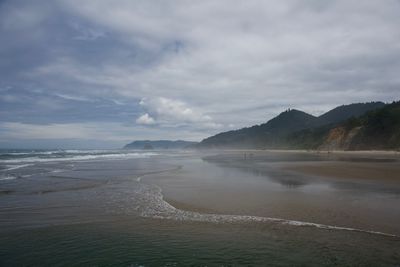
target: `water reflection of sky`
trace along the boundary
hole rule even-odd
[[[274,188],[276,190],[276,185],[280,185],[284,189],[296,190],[309,193],[335,191],[350,192],[354,194],[387,194],[400,197],[400,187],[396,184],[388,184],[377,181],[357,179],[337,179],[329,177],[320,177],[316,175],[308,175],[292,171],[283,171],[281,167],[288,163],[293,163],[331,161],[336,161],[366,163],[370,162],[380,163],[397,162],[398,158],[374,158],[328,154],[298,154],[294,154],[272,155],[264,155],[260,157],[238,155],[220,156],[202,157],[203,162],[225,169],[233,169],[238,172],[242,172],[242,175],[251,176],[256,179],[260,179],[269,184],[270,189]]]

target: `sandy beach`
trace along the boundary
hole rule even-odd
[[[400,183],[400,151],[348,151],[292,150],[227,150],[225,152],[227,157],[234,155],[238,155],[243,157],[242,159],[248,161],[254,160],[260,162],[268,163],[268,160],[265,160],[265,156],[269,154],[281,155],[304,155],[305,157],[314,156],[320,157],[316,161],[312,161],[286,162],[281,163],[281,169],[284,171],[292,171],[318,177],[345,179],[364,179],[378,182],[380,181]]]
[[[397,152],[339,152],[329,153],[297,151],[230,150],[214,154],[210,153],[203,155],[200,161],[188,161],[180,170],[148,178],[147,182],[154,183],[162,188],[165,200],[178,209],[205,213],[249,215],[281,218],[365,229],[382,230],[393,233],[400,234],[398,223],[400,219],[400,210],[398,206],[400,187],[400,166]]]
[[[388,163],[384,162],[376,163],[366,162],[362,163],[346,162],[317,162],[319,163],[289,164],[283,167],[284,170],[292,171],[314,176],[321,177],[341,179],[360,179],[369,180],[372,182],[383,182],[400,183],[400,165],[398,162]]]

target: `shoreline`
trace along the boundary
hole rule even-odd
[[[194,212],[200,213],[203,214],[217,214],[222,215],[224,214],[219,214],[218,211],[216,211],[210,208],[199,207],[191,204],[182,202],[183,201],[178,201],[166,196],[163,193],[163,200],[176,209],[183,211]]]
[[[221,151],[213,156],[207,155],[207,159],[202,158],[186,161],[179,158],[182,169],[149,176],[147,182],[161,187],[164,201],[179,210],[209,214],[234,214],[238,216],[253,216],[271,218],[289,218],[296,221],[320,223],[326,225],[339,225],[359,229],[368,229],[390,233],[399,234],[397,208],[389,208],[396,204],[396,198],[386,197],[399,190],[400,180],[400,164],[397,156],[380,156],[359,156],[340,156],[331,157],[324,154],[308,157],[298,151],[292,156],[276,154],[267,155],[270,151],[251,150]],[[243,160],[243,153],[254,153],[247,160]],[[371,194],[372,198],[366,197]]]
[[[318,162],[296,163],[291,164],[287,163],[282,166],[282,170],[304,175],[309,175],[326,179],[330,179],[368,181],[378,183],[400,183],[400,164],[397,162],[392,163],[366,162],[348,162],[330,161],[328,162]]]
[[[395,155],[400,157],[400,150],[314,150],[298,149],[300,150],[292,149],[205,149],[203,150],[197,150],[197,151],[220,152],[259,152],[282,153],[299,153],[322,154],[340,154],[361,155],[365,154],[368,155]]]

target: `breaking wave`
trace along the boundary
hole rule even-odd
[[[142,212],[141,216],[147,217],[176,220],[191,221],[203,222],[220,223],[256,222],[277,223],[286,225],[297,226],[316,227],[316,228],[332,230],[352,231],[394,237],[398,237],[392,234],[376,231],[365,230],[347,227],[334,226],[316,223],[278,218],[257,216],[241,215],[210,214],[181,210],[176,208],[163,199],[162,191],[159,187],[154,190],[152,197],[152,204],[149,208]]]
[[[13,175],[0,175],[0,180],[12,180],[17,179],[17,176]]]
[[[33,165],[31,164],[24,164],[20,165],[6,165],[6,168],[1,171],[7,171],[14,170],[27,167]]]
[[[317,223],[271,217],[267,217],[244,215],[210,214],[183,210],[176,208],[164,200],[161,188],[157,185],[142,183],[141,180],[146,174],[135,178],[134,182],[138,185],[130,193],[129,191],[130,198],[127,203],[120,206],[123,213],[139,213],[140,216],[150,218],[163,219],[181,221],[205,222],[214,223],[244,223],[248,222],[263,223],[271,223],[301,227],[313,227],[321,229],[343,231],[348,231],[392,237],[400,237],[393,234],[376,231],[366,230],[354,228],[329,225]]]
[[[79,150],[71,152],[63,152],[49,151],[45,153],[41,152],[35,153],[21,153],[16,155],[10,153],[1,155],[0,163],[7,164],[29,163],[44,162],[71,161],[80,161],[100,159],[118,159],[141,158],[145,158],[158,155],[158,153],[150,152],[111,152],[105,153],[105,151],[77,151]],[[12,166],[10,165],[8,170],[24,167],[29,165],[24,165]]]

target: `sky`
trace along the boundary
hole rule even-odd
[[[260,0],[239,1],[233,0],[171,1],[159,0],[24,0],[1,0],[0,5],[0,148],[117,148],[133,140],[181,139],[197,141],[219,132],[266,122],[288,108],[296,108],[317,116],[341,104],[372,101],[389,102],[400,99],[400,0],[330,0],[282,0],[278,1]]]

